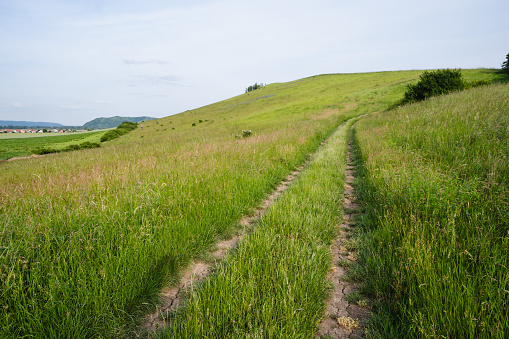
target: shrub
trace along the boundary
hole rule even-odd
[[[133,130],[137,128],[137,123],[130,122],[124,121],[126,122],[122,122],[117,128],[118,129],[127,129],[125,130],[129,131]]]
[[[39,147],[41,148],[33,149],[31,152],[32,154],[41,155],[53,153],[57,153],[58,152],[56,149],[44,147]]]
[[[79,145],[75,144],[72,145],[70,145],[63,149],[61,150],[65,152],[67,151],[70,151],[82,149],[81,148]]]
[[[100,140],[102,142],[109,141],[119,137],[121,135],[117,129],[108,131],[105,134],[104,133]]]
[[[79,144],[79,145],[81,149],[97,148],[101,146],[100,143],[96,143],[88,142],[89,141]]]
[[[404,95],[404,98],[401,103],[407,103],[421,101],[433,96],[445,94],[450,92],[464,89],[467,85],[460,70],[456,70],[444,69],[445,70],[430,71],[426,71],[421,75],[417,84],[413,84],[407,85],[407,90]]]
[[[115,139],[137,128],[137,123],[127,122],[122,122],[116,129],[108,131],[101,137],[100,141],[103,142]]]
[[[235,137],[237,139],[247,138],[251,136],[252,135],[252,131],[250,130],[243,130],[241,134],[236,134]]]
[[[467,88],[471,88],[476,87],[483,86],[491,84],[491,80],[474,80],[476,81],[466,82],[465,86],[466,90]]]

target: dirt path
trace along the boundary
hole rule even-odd
[[[340,227],[341,231],[331,249],[333,253],[333,268],[330,276],[330,280],[334,288],[331,298],[327,301],[326,317],[319,326],[319,330],[318,337],[329,338],[360,338],[364,337],[363,327],[370,314],[369,310],[365,307],[360,307],[364,304],[355,293],[355,284],[347,281],[343,281],[346,274],[348,264],[356,261],[356,254],[352,247],[348,245],[349,232],[351,232],[355,226],[355,215],[358,210],[358,205],[355,201],[355,190],[352,184],[355,179],[355,170],[352,160],[352,146],[349,142],[347,152],[347,163],[345,187],[343,202],[344,217],[342,225]]]
[[[38,157],[42,157],[45,155],[40,155],[32,154],[32,155],[24,157],[14,157],[3,161],[13,161],[23,159],[28,159]]]
[[[224,259],[229,250],[235,247],[238,243],[245,235],[250,225],[254,224],[266,211],[272,204],[290,185],[297,176],[305,167],[301,166],[291,173],[276,189],[258,208],[254,216],[242,218],[239,225],[243,226],[244,231],[230,239],[221,241],[216,244],[216,250],[210,253],[211,260],[207,261],[194,261],[183,273],[179,284],[165,288],[161,291],[160,295],[162,302],[159,306],[156,311],[148,315],[141,327],[143,332],[154,333],[166,328],[169,324],[170,315],[183,303],[183,292],[190,288],[194,284],[198,283],[204,280],[211,274],[214,263]]]

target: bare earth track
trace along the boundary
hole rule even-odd
[[[344,216],[342,225],[340,227],[340,234],[331,248],[333,255],[333,268],[330,276],[330,280],[334,288],[331,298],[327,301],[326,317],[319,326],[319,330],[318,337],[327,338],[360,338],[364,337],[364,332],[363,328],[367,319],[369,318],[370,312],[364,307],[359,306],[357,303],[349,301],[348,295],[355,291],[355,284],[347,281],[342,281],[342,277],[346,275],[347,269],[339,265],[340,262],[347,263],[356,261],[356,252],[348,250],[345,244],[348,240],[348,236],[355,226],[355,215],[358,209],[358,205],[355,201],[355,190],[352,184],[355,179],[355,169],[352,164],[351,153],[351,145],[349,142],[347,152],[347,164],[345,186],[343,201]]]

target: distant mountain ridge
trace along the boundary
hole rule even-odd
[[[64,125],[58,123],[46,122],[41,122],[21,121],[16,121],[0,120],[0,127],[7,127],[11,126],[20,127],[63,127]]]
[[[103,117],[94,119],[88,122],[83,125],[84,128],[99,129],[115,128],[123,122],[125,121],[132,122],[138,122],[151,120],[155,120],[156,118],[146,116],[138,117],[127,117],[116,116],[112,117]]]

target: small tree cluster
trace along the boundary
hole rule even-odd
[[[255,83],[254,85],[250,86],[245,89],[245,93],[247,93],[251,91],[255,90],[264,86],[266,86],[262,83],[263,84],[259,84]]]

